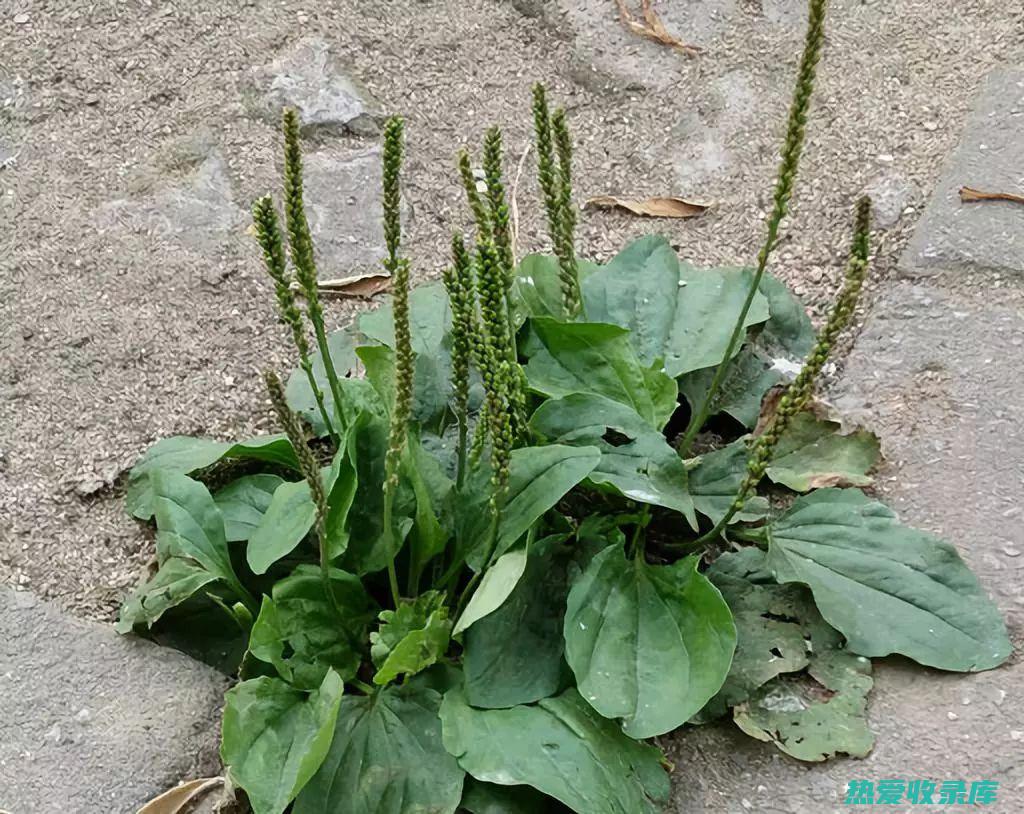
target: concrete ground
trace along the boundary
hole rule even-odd
[[[671,30],[705,49],[695,60],[633,36],[617,20],[614,0],[417,0],[266,3],[173,2],[122,4],[5,0],[0,15],[0,218],[12,225],[0,236],[0,581],[49,599],[76,616],[108,621],[152,552],[151,538],[122,512],[123,472],[152,440],[176,433],[239,437],[271,426],[254,367],[292,365],[246,225],[251,199],[278,186],[278,138],[268,110],[296,72],[348,91],[349,108],[309,132],[310,189],[326,277],[372,266],[379,254],[373,123],[382,113],[406,115],[409,141],[406,189],[409,245],[421,280],[438,274],[451,227],[466,224],[450,157],[494,122],[505,128],[510,174],[529,140],[528,87],[541,78],[568,109],[577,140],[577,196],[674,194],[714,203],[708,215],[690,222],[650,221],[590,209],[580,216],[583,253],[604,260],[628,238],[650,231],[667,233],[686,258],[701,264],[748,262],[757,251],[802,32],[801,0],[660,0],[654,4]],[[873,415],[889,447],[892,501],[908,520],[949,533],[1020,627],[1015,551],[1023,548],[1011,500],[1020,494],[1020,355],[1011,341],[1020,335],[1020,253],[967,263],[954,247],[934,263],[903,262],[939,276],[913,282],[897,280],[898,258],[928,253],[927,240],[903,251],[933,189],[951,208],[950,185],[998,180],[1021,187],[1020,164],[1004,179],[939,177],[963,130],[972,98],[994,67],[1024,64],[1024,15],[1001,0],[905,0],[833,0],[826,51],[791,223],[774,267],[818,314],[840,276],[853,198],[870,190],[879,204],[876,275],[868,300],[878,306],[849,365],[843,393],[871,394],[858,405]],[[974,678],[940,677],[894,664],[880,666],[873,709],[880,745],[867,763],[848,761],[807,769],[721,727],[673,740],[678,811],[833,811],[846,780],[862,776],[1002,778],[1006,795],[1021,794],[1021,674],[1017,666]],[[529,170],[518,188],[521,251],[545,247]],[[1011,99],[1001,106],[1019,127],[1023,107]],[[1015,216],[1000,208],[997,218],[1010,235]],[[970,139],[984,153],[985,119]],[[892,335],[903,336],[911,351],[892,350]],[[931,205],[932,232],[948,223]],[[330,316],[342,324],[353,309],[337,307]],[[327,63],[316,63],[323,42],[332,54]]]

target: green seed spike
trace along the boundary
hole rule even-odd
[[[842,289],[817,340],[800,372],[783,393],[767,428],[751,445],[748,460],[747,473],[728,512],[713,529],[699,539],[699,543],[713,539],[724,529],[730,520],[744,505],[764,476],[777,445],[787,429],[793,417],[803,410],[813,396],[815,385],[837,339],[850,322],[858,304],[869,267],[868,258],[870,247],[870,199],[864,197],[858,201],[854,235]]]
[[[505,307],[504,279],[495,247],[489,243],[480,243],[477,247],[478,286],[481,317],[488,370],[483,375],[486,396],[485,407],[492,450],[492,457],[500,454],[508,436],[509,450],[514,408],[512,393],[519,380],[513,377],[513,367],[509,360],[509,338]],[[492,463],[500,466],[500,462],[492,459]]]
[[[384,232],[388,255],[384,265],[390,274],[395,274],[398,262],[398,253],[401,241],[400,190],[400,174],[403,158],[403,120],[398,117],[392,117],[385,123],[383,139],[383,196]]]
[[[477,188],[477,180],[472,168],[471,158],[467,150],[461,150],[458,155],[458,166],[460,176],[477,229],[478,239],[482,241],[490,240],[492,235],[492,226],[488,209]]]
[[[779,229],[788,209],[803,147],[808,111],[815,84],[816,71],[824,41],[824,25],[828,0],[810,0],[808,25],[798,77],[790,110],[773,201],[773,210],[768,220],[767,237],[759,253],[757,267],[753,281],[721,362],[718,366],[700,409],[696,410],[679,445],[679,452],[682,457],[687,457],[696,436],[707,419],[712,405],[725,378],[730,364],[745,331],[746,317],[757,293],[771,253],[778,241]]]
[[[502,135],[499,128],[493,126],[485,134],[483,157],[483,166],[486,182],[489,208],[494,242],[506,281],[506,290],[511,289],[514,264],[511,246],[509,209],[507,202],[502,169]]]
[[[393,297],[392,301],[395,343],[395,389],[388,450],[386,458],[386,490],[396,488],[398,484],[398,471],[399,463],[407,441],[407,427],[412,408],[414,367],[414,354],[412,350],[409,311],[409,263],[407,259],[398,259],[392,283]]]
[[[576,214],[572,199],[572,143],[566,120],[565,110],[559,107],[552,116],[552,125],[558,162],[558,184],[559,232],[556,244],[562,278],[563,298],[568,313],[572,315],[578,312],[580,305],[580,295],[575,245]]]
[[[343,424],[343,399],[339,381],[328,346],[323,314],[319,298],[318,280],[312,239],[304,207],[302,157],[300,141],[300,124],[298,114],[293,109],[286,109],[283,114],[284,150],[284,194],[286,226],[289,237],[291,256],[296,278],[306,301],[307,314],[313,327],[318,349],[322,357],[338,421]]]
[[[533,86],[533,112],[538,171],[538,180],[548,220],[550,238],[557,253],[563,231],[561,225],[561,197],[558,178],[556,172],[552,136],[552,125],[544,86],[538,83]]]
[[[257,240],[262,250],[267,270],[274,283],[276,297],[281,318],[290,328],[302,369],[306,375],[323,421],[333,441],[337,444],[338,440],[326,409],[322,392],[315,378],[309,354],[309,347],[301,315],[290,286],[290,276],[287,270],[284,248],[277,215],[269,195],[255,201],[252,211]]]
[[[475,313],[475,298],[471,265],[460,235],[454,235],[452,243],[454,266],[444,271],[443,277],[453,312],[452,348],[453,410],[456,417],[459,434],[457,453],[457,482],[461,485],[464,479],[467,457],[469,382],[469,370],[473,352]]]

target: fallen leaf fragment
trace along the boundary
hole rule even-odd
[[[964,186],[959,191],[961,202],[1003,201],[1024,204],[1024,196],[1011,193],[999,192],[987,192]]]
[[[585,206],[591,206],[603,208],[617,208],[626,210],[640,216],[660,218],[677,218],[682,219],[695,217],[703,213],[708,209],[708,205],[689,201],[678,197],[658,196],[642,199],[629,199],[606,195],[591,198],[585,202]]]
[[[380,293],[390,289],[391,279],[388,274],[370,273],[341,278],[318,281],[318,289],[321,294],[343,298],[362,299],[369,299]],[[298,284],[293,281],[292,286],[293,290],[299,290]]]
[[[191,805],[202,796],[223,785],[224,781],[222,777],[198,779],[186,782],[161,794],[141,807],[136,814],[181,814],[190,809]]]
[[[624,0],[616,0],[620,16],[625,25],[632,31],[640,36],[670,47],[688,56],[695,56],[701,52],[701,48],[683,42],[668,32],[664,24],[651,5],[651,0],[640,0],[640,4],[643,21],[638,20],[629,9]]]

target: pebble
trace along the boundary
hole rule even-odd
[[[1002,548],[1002,552],[1009,557],[1017,557],[1021,555],[1021,551],[1013,546],[1007,545]]]
[[[30,16],[26,13],[18,13],[13,18],[13,23],[20,25],[26,24],[30,21]]]
[[[951,721],[957,720],[959,716],[955,713],[951,711],[947,713],[947,718]]]

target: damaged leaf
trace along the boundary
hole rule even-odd
[[[656,196],[643,199],[622,198],[610,195],[602,195],[590,198],[585,203],[585,207],[610,208],[616,208],[625,210],[639,216],[658,218],[666,218],[685,219],[695,217],[702,214],[708,209],[708,205],[689,201],[682,198],[670,196]]]
[[[839,486],[866,486],[873,482],[867,474],[880,460],[880,441],[874,433],[863,429],[857,429],[847,433],[839,422],[819,418],[807,412],[796,415],[778,443],[767,474],[771,480],[798,492],[806,492],[812,489]]]
[[[669,32],[651,5],[651,0],[640,0],[641,13],[644,20],[638,20],[628,7],[625,0],[616,0],[621,19],[630,30],[639,35],[663,45],[668,46],[688,56],[695,56],[702,51],[699,47],[684,43]]]
[[[181,814],[192,810],[192,805],[202,797],[214,789],[222,786],[224,781],[222,777],[198,779],[182,783],[174,788],[167,791],[145,804],[138,810],[136,814]]]
[[[318,289],[321,294],[342,298],[363,299],[368,299],[391,288],[391,275],[375,273],[369,273],[328,280],[322,280],[318,282]],[[294,290],[299,291],[300,287],[296,281],[291,284]]]

